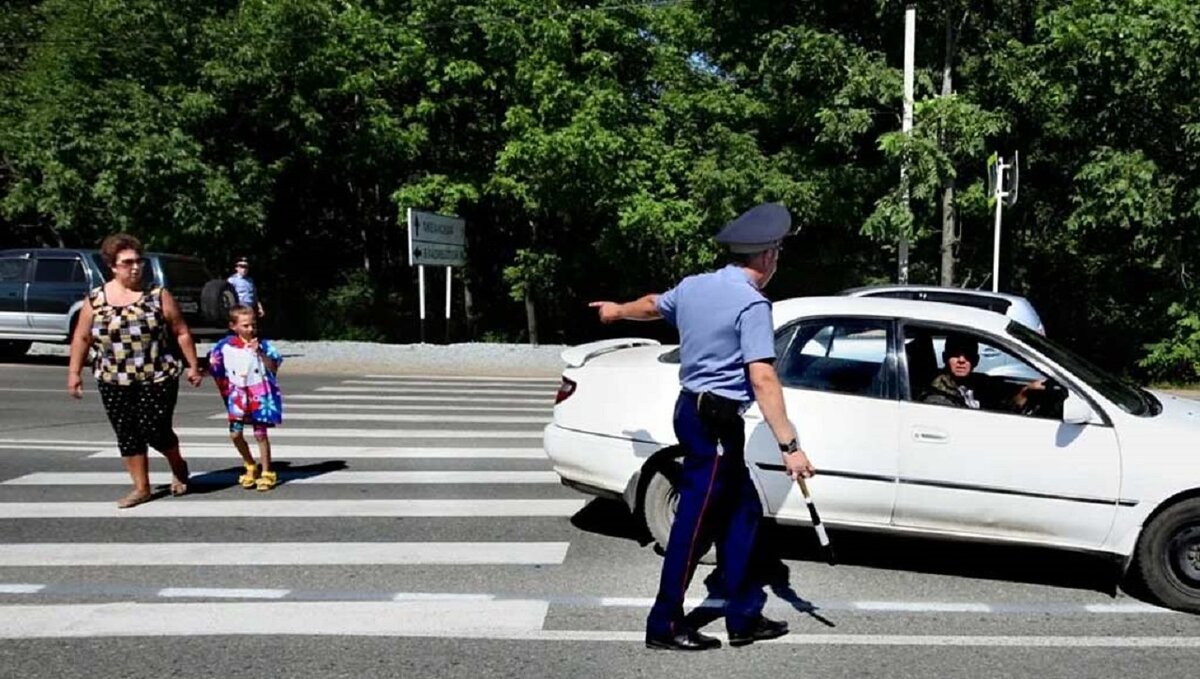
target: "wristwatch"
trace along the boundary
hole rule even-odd
[[[786,454],[794,453],[799,451],[798,440],[794,438],[786,444],[779,444],[779,449],[781,453]]]

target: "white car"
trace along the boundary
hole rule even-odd
[[[1119,559],[1125,572],[1134,562],[1150,591],[1166,606],[1200,612],[1200,403],[1131,387],[1032,330],[997,313],[947,304],[888,299],[829,297],[794,299],[774,304],[777,365],[789,414],[819,474],[810,482],[825,524],[850,528],[1046,546],[1100,553]],[[679,450],[671,421],[678,388],[678,350],[651,340],[621,338],[574,347],[562,353],[567,364],[551,424],[544,431],[544,448],[564,483],[587,493],[620,498],[643,519],[652,537],[664,545],[673,519]],[[922,397],[942,366],[935,348],[951,333],[965,335],[1027,368],[1019,378],[999,373],[991,379],[1014,390],[1031,376],[1048,378],[1048,388],[1015,413],[997,401],[977,410],[924,403]],[[809,522],[802,496],[785,474],[777,445],[756,406],[746,412],[747,462],[766,515],[786,524]]]

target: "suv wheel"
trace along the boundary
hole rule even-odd
[[[238,298],[232,286],[225,279],[213,279],[206,283],[201,292],[201,313],[207,322],[222,326],[229,322],[228,315],[229,309],[238,304]]]

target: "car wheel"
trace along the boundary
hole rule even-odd
[[[643,517],[647,530],[660,550],[665,550],[668,543],[679,499],[678,484],[681,472],[681,466],[678,459],[671,459],[650,467],[650,476],[646,483],[641,504]],[[711,547],[700,559],[700,563],[709,564],[716,564],[715,548]]]
[[[0,359],[12,359],[25,355],[31,346],[32,342],[28,341],[21,341],[0,341]]]
[[[223,326],[229,322],[228,313],[230,308],[238,304],[237,294],[227,280],[219,279],[214,279],[207,282],[201,290],[201,313],[207,322]]]
[[[1148,590],[1165,606],[1191,612],[1200,612],[1200,498],[1194,498],[1174,504],[1154,518],[1139,540],[1137,558],[1142,579]]]

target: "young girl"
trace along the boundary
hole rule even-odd
[[[271,469],[271,449],[267,429],[282,421],[282,401],[275,374],[283,358],[268,340],[257,338],[256,315],[251,307],[239,305],[229,309],[229,326],[233,333],[219,341],[208,354],[209,367],[227,407],[231,440],[244,461],[245,473],[237,479],[243,488],[267,491],[276,486],[277,476]],[[260,453],[261,466],[256,464],[243,434],[246,425],[251,425]]]

